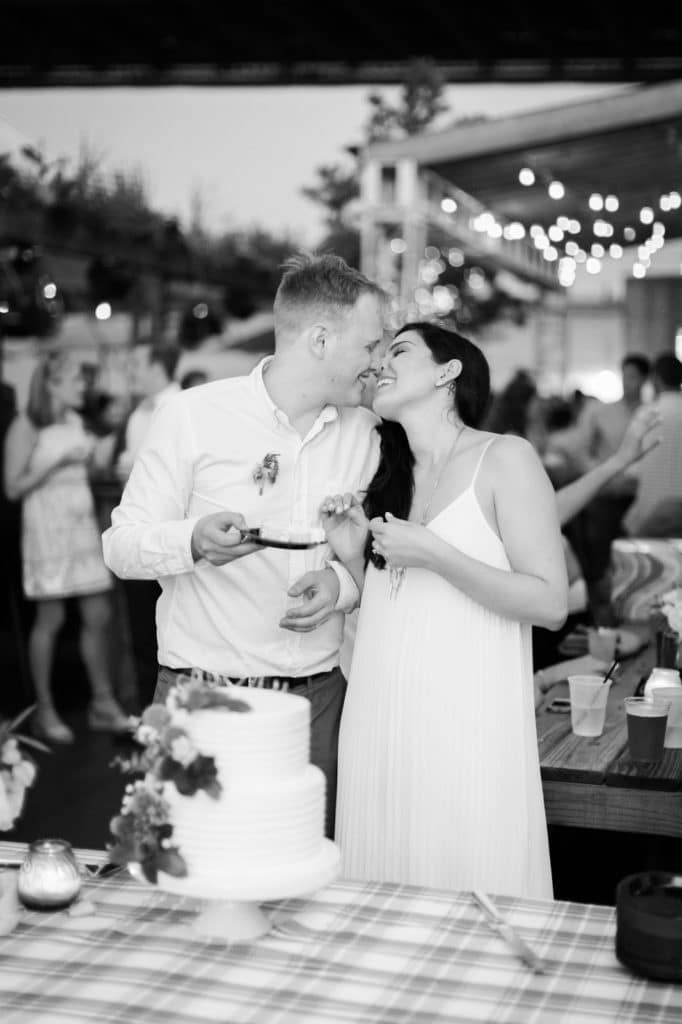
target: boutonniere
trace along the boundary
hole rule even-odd
[[[267,453],[261,462],[257,464],[253,472],[253,479],[259,488],[259,494],[262,495],[266,481],[274,484],[277,478],[279,471],[279,453]]]

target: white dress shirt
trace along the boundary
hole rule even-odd
[[[234,676],[286,675],[301,676],[329,670],[338,664],[344,616],[338,609],[326,623],[306,634],[283,629],[278,624],[293,600],[286,590],[306,572],[323,568],[332,553],[326,544],[300,551],[266,548],[217,568],[203,559],[194,564],[190,539],[198,518],[225,509],[242,514],[249,526],[320,526],[320,505],[327,494],[365,491],[378,463],[379,445],[375,416],[365,408],[324,408],[304,440],[290,424],[286,415],[273,404],[263,380],[264,359],[247,377],[226,379],[183,391],[163,404],[154,417],[118,507],[112,512],[112,525],[103,535],[105,561],[114,573],[123,578],[156,578],[163,591],[156,608],[159,664],[177,668],[190,666]],[[275,483],[265,481],[262,494],[252,475],[267,453],[278,454],[279,470]],[[347,610],[357,602],[357,589],[344,568],[332,563],[343,585],[337,608]]]

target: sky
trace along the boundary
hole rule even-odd
[[[64,156],[75,164],[83,147],[100,157],[105,170],[134,169],[143,174],[152,207],[188,223],[194,198],[200,197],[204,225],[214,233],[257,225],[277,233],[288,233],[301,244],[315,245],[322,233],[321,211],[299,193],[302,186],[313,182],[317,165],[345,161],[344,146],[360,142],[368,110],[369,85],[331,87],[199,87],[0,90],[0,134],[41,146],[49,160]],[[457,117],[480,115],[498,117],[519,111],[566,104],[620,90],[623,86],[567,83],[518,84],[448,85],[445,97],[451,108],[439,123],[441,127]],[[399,88],[377,87],[389,100],[396,101]]]

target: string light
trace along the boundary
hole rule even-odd
[[[596,219],[593,224],[593,231],[596,236],[601,237],[611,237],[614,232],[613,226],[602,219]]]
[[[650,207],[644,207],[640,209],[639,217],[640,221],[644,224],[649,224],[653,222],[654,218],[654,210]]]
[[[452,213],[456,212],[457,208],[457,204],[455,200],[449,197],[445,197],[441,202],[441,209],[446,213]]]
[[[593,275],[600,273],[602,266],[601,261],[593,256],[586,259],[586,268],[587,272]]]
[[[604,205],[604,201],[602,196],[598,193],[592,193],[589,198],[588,203],[590,209],[596,212],[602,211]]]
[[[640,262],[635,262],[632,269],[633,276],[637,278],[644,278],[646,274],[646,269]]]
[[[565,195],[565,189],[562,183],[557,180],[553,180],[548,187],[548,193],[550,197],[555,200],[561,200]]]
[[[604,201],[604,205],[606,210],[610,212],[614,212],[618,210],[620,205],[618,198],[614,195],[607,195]]]
[[[518,178],[520,183],[524,186],[532,186],[535,182],[535,175],[532,169],[524,166],[519,172]]]

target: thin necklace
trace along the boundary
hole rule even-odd
[[[420,520],[420,525],[426,525],[428,513],[445,469],[450,462],[455,451],[457,445],[465,429],[465,424],[462,423],[447,455],[436,477],[431,493],[422,513]]]
[[[420,525],[425,526],[429,510],[446,466],[450,463],[460,438],[465,429],[465,424],[462,423],[459,430],[443,463],[438,473],[429,498],[420,519]],[[389,564],[389,599],[395,599],[404,580],[407,570],[407,566],[400,566],[396,567]]]

